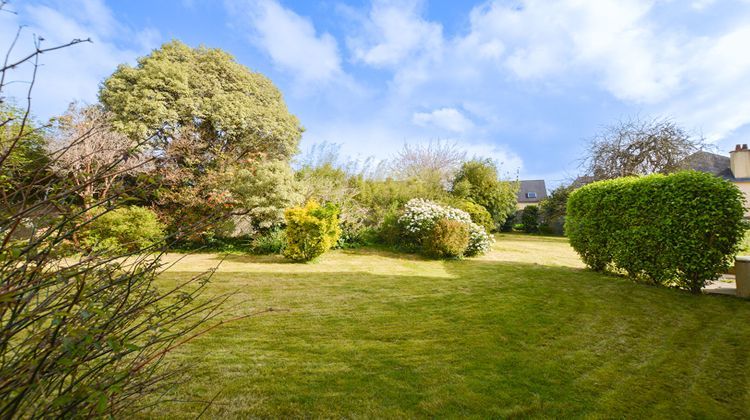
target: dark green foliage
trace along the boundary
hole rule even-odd
[[[165,238],[164,226],[158,219],[155,213],[151,210],[143,207],[130,206],[116,209],[95,217],[91,221],[83,231],[84,243],[89,250],[97,252],[112,253],[130,252],[151,247]]]
[[[516,224],[518,213],[519,212],[515,212],[508,215],[505,221],[500,227],[500,231],[503,232],[512,232]]]
[[[598,272],[611,265],[628,273],[630,277],[658,284],[675,285],[698,294],[707,281],[715,279],[730,266],[745,232],[743,198],[738,188],[729,182],[705,173],[688,171],[669,175],[651,175],[639,178],[624,178],[593,183],[578,189],[569,196],[567,212],[566,231],[571,243],[587,265]]]
[[[521,216],[521,220],[522,230],[526,233],[537,233],[539,230],[539,208],[534,205],[530,205],[525,207],[522,211]]]
[[[569,195],[574,189],[572,186],[560,186],[552,191],[551,194],[540,203],[540,232],[547,234],[563,235],[564,231],[563,227],[567,208],[567,202]]]
[[[385,214],[377,230],[376,239],[379,243],[392,247],[414,247],[417,245],[405,241],[403,229],[399,221],[400,213],[397,206],[393,206]]]
[[[469,243],[469,232],[468,228],[465,224],[458,221],[445,218],[441,218],[437,220],[432,228],[422,240],[423,252],[427,255],[436,258],[457,258],[462,256]]]
[[[516,193],[518,188],[517,183],[499,180],[496,166],[490,159],[474,160],[464,163],[453,180],[452,194],[457,197],[467,199],[485,208],[491,215],[495,225],[502,226],[509,215],[514,212],[517,201]]]
[[[321,255],[335,245],[340,236],[339,219],[339,211],[337,207],[331,204],[321,206],[314,202],[310,202],[304,207],[286,209],[285,216],[287,225],[286,230],[286,245],[283,251],[285,257],[295,261],[309,261]]]
[[[253,253],[261,255],[280,254],[283,252],[285,245],[285,232],[281,229],[272,229],[266,233],[258,236],[252,240],[251,249]]]

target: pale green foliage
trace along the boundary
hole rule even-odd
[[[6,152],[17,138],[18,141],[3,162],[2,170],[0,172],[0,192],[12,184],[11,179],[19,177],[23,178],[28,176],[33,172],[47,164],[48,159],[45,153],[46,141],[37,127],[28,119],[21,133],[24,111],[15,107],[0,102],[0,142],[0,156]]]
[[[314,202],[309,202],[303,207],[286,209],[285,215],[287,226],[285,234],[287,242],[283,252],[286,257],[295,261],[309,261],[321,255],[328,250],[338,241],[341,231],[339,227],[339,210],[335,205],[329,204],[321,206]]]
[[[94,217],[83,231],[84,243],[94,252],[120,253],[146,249],[164,238],[164,226],[153,211],[143,207],[132,206],[115,209]]]
[[[140,59],[136,67],[121,65],[113,75],[105,81],[100,92],[100,99],[113,116],[113,126],[138,139],[154,135],[168,139],[175,128],[194,124],[204,140],[213,144],[215,153],[228,153],[240,157],[256,154],[288,159],[296,152],[302,129],[296,117],[289,113],[279,90],[262,74],[252,72],[234,60],[232,56],[220,50],[202,47],[194,49],[174,40]]]
[[[246,209],[255,227],[263,229],[267,229],[278,225],[283,222],[285,208],[297,205],[302,202],[302,197],[290,166],[287,162],[278,160],[260,162],[257,166],[239,169],[234,173],[229,175],[230,190],[241,208]]]

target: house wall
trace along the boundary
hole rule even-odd
[[[539,206],[540,202],[518,202],[516,208],[517,210],[521,210],[530,205],[532,205]],[[749,186],[750,188],[750,184],[749,182]]]
[[[735,182],[735,184],[743,193],[745,197],[745,208],[746,206],[745,215],[746,218],[750,218],[750,210],[747,208],[750,208],[750,182]]]

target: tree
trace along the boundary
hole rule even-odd
[[[518,189],[517,182],[503,181],[499,180],[496,166],[491,159],[476,159],[464,163],[456,174],[453,180],[452,194],[457,197],[467,199],[486,208],[491,215],[496,226],[502,225],[508,216],[514,212],[517,200],[516,193]]]
[[[51,167],[55,173],[70,180],[85,205],[89,205],[96,199],[106,199],[116,182],[126,175],[132,175],[149,170],[151,160],[139,149],[139,144],[123,134],[112,130],[109,120],[109,115],[99,106],[82,106],[73,103],[64,115],[58,118],[56,129],[49,144],[50,153],[52,157]]]
[[[565,186],[561,185],[553,190],[548,197],[540,202],[539,209],[541,224],[551,231],[558,234],[562,234],[562,227],[564,218],[566,214],[568,196],[574,189],[572,185]]]
[[[4,123],[0,127],[0,153],[9,152],[3,161],[4,170],[0,175],[0,192],[6,197],[15,193],[7,189],[14,184],[13,180],[33,178],[39,171],[44,169],[49,161],[46,152],[46,140],[42,127],[35,127],[32,121],[23,121],[24,110],[4,103],[0,103],[0,122]],[[13,141],[18,141],[14,146]]]
[[[456,173],[462,163],[466,161],[466,152],[459,149],[457,144],[437,140],[424,144],[410,145],[406,143],[391,162],[391,169],[396,178],[404,180],[413,179],[420,179],[428,182],[432,182],[445,187]]]
[[[104,82],[99,95],[102,103],[112,115],[113,126],[134,138],[139,139],[153,137],[165,145],[179,128],[188,126],[194,129],[203,142],[206,162],[223,157],[235,160],[242,160],[262,158],[288,160],[296,152],[302,129],[296,117],[289,113],[280,92],[268,78],[237,63],[232,56],[220,50],[202,47],[193,49],[178,41],[173,41],[139,59],[136,67],[122,65]]]
[[[593,177],[593,181],[635,175],[642,175],[654,173],[668,173],[678,171],[684,159],[691,154],[706,147],[705,139],[692,137],[674,122],[665,118],[642,119],[635,117],[606,127],[589,141],[586,153],[581,165],[586,175]]]
[[[537,233],[539,230],[539,208],[534,205],[529,205],[522,210],[521,219],[521,223],[523,227],[523,231],[527,233]]]
[[[287,162],[275,160],[260,163],[256,166],[249,168],[242,168],[228,175],[229,189],[243,211],[243,216],[247,216],[255,229],[267,230],[279,226],[284,220],[284,209],[303,203],[303,197],[299,190],[299,183],[294,179],[294,174]]]
[[[239,198],[233,188],[232,176],[262,171],[263,162],[274,161],[276,166],[287,164],[296,152],[302,129],[296,117],[289,113],[278,89],[265,77],[235,62],[232,56],[218,49],[192,48],[174,40],[139,60],[136,67],[121,65],[114,74],[105,81],[100,92],[100,100],[111,114],[114,127],[132,138],[151,138],[161,187],[155,194],[158,207],[169,221],[170,231],[178,231],[183,226],[190,226],[209,212],[218,211],[244,215],[252,209],[241,207],[254,201],[245,193],[255,190],[258,199],[277,190],[280,185],[264,182],[242,189],[244,196]],[[210,233],[216,226],[205,226],[204,233]],[[267,187],[265,191],[257,191],[260,184]],[[192,239],[200,239],[201,235],[191,235]]]
[[[207,272],[169,288],[158,287],[153,283],[163,268],[160,257],[167,248],[154,246],[108,255],[93,253],[81,256],[64,254],[66,243],[89,223],[81,221],[80,213],[93,212],[103,216],[117,208],[127,191],[120,191],[108,207],[97,201],[83,207],[69,199],[80,189],[67,178],[53,178],[50,159],[27,159],[29,155],[24,149],[33,145],[34,154],[45,149],[38,147],[39,126],[31,122],[31,99],[40,55],[84,42],[76,39],[67,44],[43,48],[41,38],[36,38],[31,53],[16,54],[14,50],[21,33],[20,28],[0,69],[0,106],[4,105],[4,83],[20,65],[32,65],[34,70],[28,84],[26,108],[19,112],[0,116],[0,127],[16,127],[4,132],[0,156],[0,179],[4,181],[0,201],[0,418],[66,418],[129,417],[144,404],[144,397],[163,390],[177,371],[164,368],[165,356],[176,347],[195,336],[195,330],[216,315],[222,300],[198,300],[210,277]],[[41,163],[23,176],[16,176],[21,161]],[[104,166],[115,167],[125,158],[121,155]],[[59,152],[63,154],[81,139],[74,139]],[[93,175],[89,181],[100,184],[103,176]],[[0,0],[0,13],[6,3]],[[8,59],[21,56],[17,62]]]

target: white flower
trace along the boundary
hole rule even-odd
[[[417,198],[413,199],[406,203],[403,214],[398,220],[408,232],[417,234],[431,230],[436,221],[443,218],[460,222],[466,224],[469,229],[470,237],[468,246],[465,252],[466,256],[474,256],[486,253],[490,250],[493,239],[484,228],[471,221],[470,215],[462,210],[438,204],[429,200]]]

